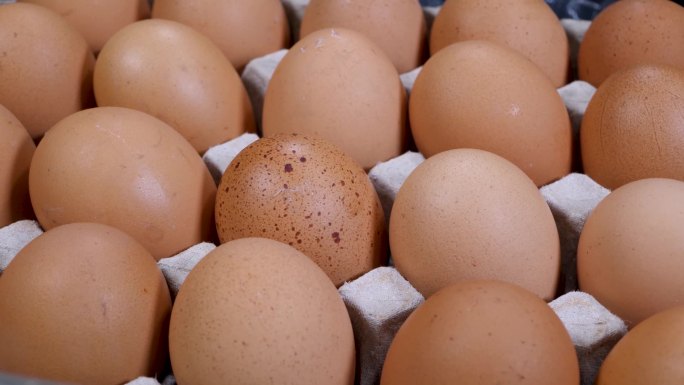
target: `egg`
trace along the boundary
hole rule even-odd
[[[409,103],[409,113],[412,133],[418,148],[425,156],[429,157],[446,150],[458,148],[477,148],[495,153],[518,165],[539,187],[569,174],[572,162],[572,131],[567,109],[553,85],[535,65],[521,55],[510,49],[492,42],[480,41],[468,41],[454,44],[442,50],[429,59],[416,79]]]
[[[255,130],[254,118],[248,96],[238,74],[218,47],[202,34],[189,27],[173,21],[155,19],[133,23],[116,33],[107,43],[99,55],[94,74],[95,95],[99,106],[115,106],[136,109],[154,116],[169,124],[179,132],[201,153],[205,152],[209,147],[223,143],[245,132]]]
[[[301,23],[300,36],[305,36],[315,31],[326,28],[341,27],[357,31],[365,35],[381,48],[390,59],[399,73],[405,73],[421,65],[427,52],[426,36],[427,30],[425,19],[420,3],[416,0],[386,0],[382,1],[348,0],[312,0],[307,6]]]
[[[242,384],[267,384],[271,383],[309,385],[350,385],[354,383],[355,361],[354,338],[351,323],[342,299],[324,272],[306,256],[286,244],[262,238],[245,238],[223,244],[206,256],[190,273],[181,287],[171,315],[169,342],[173,372],[179,384],[186,385],[199,384],[206,385],[231,383]]]
[[[595,385],[627,385],[648,384],[671,385],[681,384],[684,379],[684,368],[681,364],[681,358],[684,354],[684,342],[682,338],[684,334],[684,307],[680,306],[659,313],[650,317],[630,331],[615,345],[601,365]]]
[[[197,243],[211,239],[213,226],[213,209],[216,187],[210,173],[192,146],[168,125],[153,117],[138,111],[116,107],[100,107],[79,112],[62,120],[48,132],[36,149],[29,172],[29,189],[33,208],[42,227],[48,230],[60,225],[75,222],[95,222],[110,225],[128,233],[144,246],[157,259],[171,256]]]
[[[538,66],[551,81],[555,87],[560,87],[567,82],[569,74],[569,45],[566,33],[558,18],[549,6],[542,0],[511,1],[507,0],[447,0],[436,17],[431,31],[430,50],[432,55],[454,43],[470,40],[486,40],[504,45],[518,52]],[[490,65],[495,67],[504,66],[503,62],[494,62]]]
[[[276,69],[266,91],[263,112],[263,134],[267,137],[280,133],[316,134],[341,149],[367,170],[379,163],[402,154],[407,149],[406,95],[396,69],[380,48],[358,32],[340,28],[318,30],[305,37],[292,47],[282,60]]]
[[[656,65],[635,66],[615,73],[602,84],[590,101],[581,124],[580,137],[582,160],[585,173],[603,186],[613,189],[637,179],[660,177],[684,180],[684,160],[681,155],[684,142],[682,135],[684,128],[684,71],[672,67]]]
[[[155,18],[177,21],[194,28],[209,37],[222,51],[239,72],[253,59],[288,47],[290,40],[290,31],[288,22],[281,0],[252,0],[248,1],[240,0],[186,0],[182,1],[168,0],[155,0],[152,15]]]
[[[141,376],[153,376],[161,373],[167,358],[167,328],[171,307],[171,299],[164,278],[150,253],[131,237],[112,227],[90,223],[74,223],[52,229],[37,238],[20,251],[4,272],[0,280],[0,371],[58,381],[87,384],[110,384],[125,383]]]
[[[684,251],[684,241],[681,236],[681,229],[684,224],[684,182],[660,178],[639,180],[625,185],[617,189],[600,202],[588,218],[580,236],[577,256],[579,288],[592,295],[605,306],[632,326],[652,315],[673,306],[684,304],[684,262],[680,257]]]
[[[532,181],[518,167],[498,156],[481,150],[460,149],[447,151],[430,158],[416,168],[400,188],[391,211],[389,233],[390,247],[396,268],[412,285],[426,297],[453,283],[475,279],[496,279],[520,285],[545,300],[553,299],[557,288],[560,268],[560,250],[558,233],[551,211]]]
[[[335,285],[339,286],[381,265],[386,258],[386,237],[384,216],[376,191],[362,168],[341,151],[322,139],[294,134],[281,134],[257,141],[239,153],[223,174],[217,193],[215,211],[218,234],[221,242],[247,237],[265,237],[287,243],[311,258],[326,272]]]
[[[391,344],[382,371],[381,385],[443,384],[538,384],[579,385],[579,365],[571,339],[560,320],[546,303],[533,294],[517,286],[497,281],[468,281],[447,287],[428,298],[424,304],[414,311],[400,328]]]
[[[150,11],[148,0],[125,0],[109,1],[75,0],[19,0],[19,2],[36,4],[52,10],[63,17],[85,37],[89,45],[94,52],[99,52],[107,40],[120,29],[129,24],[149,17]]]
[[[661,0],[622,0],[610,5],[595,18],[584,36],[579,48],[578,59],[578,70],[579,78],[592,84],[597,87],[613,73],[636,65],[657,64],[672,66],[684,71],[684,12],[684,8],[673,1]]]
[[[28,219],[34,217],[30,201],[28,185],[28,178],[30,163],[36,147],[28,132],[12,113],[0,104],[0,154],[0,228],[22,219]]]
[[[59,15],[45,8],[36,5],[19,3],[0,5],[0,97],[0,104],[11,111],[23,124],[33,139],[40,139],[46,131],[64,117],[93,105],[92,86],[92,72],[95,59],[85,39]]]

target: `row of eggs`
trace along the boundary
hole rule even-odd
[[[328,202],[339,200],[345,209],[354,213],[353,217],[355,218],[367,211],[368,215],[365,224],[361,225],[354,223],[335,223],[331,220],[314,225],[321,233],[314,235],[308,234],[302,235],[303,231],[288,220],[280,225],[268,223],[269,217],[265,219],[256,215],[248,213],[248,210],[257,210],[258,200],[249,198],[243,201],[231,199],[221,200],[217,198],[215,207],[211,190],[214,183],[205,176],[206,172],[198,169],[196,158],[196,151],[202,151],[196,144],[193,149],[188,147],[180,136],[171,132],[165,124],[163,129],[162,123],[143,114],[136,114],[132,111],[121,109],[98,109],[85,111],[69,117],[59,122],[55,127],[64,127],[60,129],[51,129],[49,134],[44,137],[35,155],[41,153],[42,165],[40,161],[31,166],[41,171],[31,172],[38,181],[31,186],[38,186],[42,183],[46,183],[45,187],[32,187],[36,192],[32,194],[34,209],[37,205],[36,200],[42,200],[41,208],[36,210],[36,214],[43,225],[46,229],[54,227],[61,223],[74,221],[71,219],[63,219],[71,213],[80,210],[86,210],[93,207],[93,202],[99,200],[113,203],[120,199],[126,203],[114,204],[115,209],[99,208],[94,208],[96,219],[106,218],[114,212],[121,214],[121,226],[134,226],[139,225],[138,229],[128,231],[136,234],[136,238],[158,259],[162,256],[167,256],[202,239],[212,238],[213,222],[205,220],[210,216],[215,208],[219,235],[225,231],[238,231],[230,228],[235,226],[230,220],[237,216],[257,218],[254,223],[248,226],[243,222],[250,231],[261,232],[258,236],[266,232],[273,233],[283,233],[288,234],[284,241],[296,247],[305,243],[310,244],[323,242],[335,247],[347,247],[349,239],[359,242],[359,238],[363,238],[367,246],[369,238],[371,241],[368,254],[370,259],[369,266],[376,266],[384,260],[384,254],[378,250],[384,250],[382,228],[376,225],[383,222],[382,218],[377,208],[376,199],[372,193],[368,193],[368,184],[359,182],[364,179],[363,168],[359,171],[357,166],[346,166],[355,162],[348,160],[339,160],[345,157],[331,148],[328,152],[335,153],[333,161],[327,165],[322,161],[318,163],[318,159],[325,159],[329,157],[319,157],[301,153],[301,147],[305,147],[300,143],[295,145],[289,144],[288,150],[283,153],[282,146],[288,147],[275,140],[262,142],[259,152],[257,157],[271,161],[269,154],[281,156],[280,163],[276,162],[258,165],[265,169],[265,176],[260,180],[249,182],[254,175],[248,171],[242,176],[236,178],[232,185],[219,186],[219,194],[223,194],[227,197],[231,194],[246,194],[242,196],[254,197],[260,193],[270,198],[275,197],[281,198],[284,203],[279,209],[276,201],[272,201],[275,211],[281,216],[289,214],[277,210],[292,207],[297,207],[297,212],[302,213],[300,204],[297,198],[308,195],[312,197],[312,186],[316,180],[312,174],[297,175],[303,166],[307,167],[312,164],[317,167],[316,172],[326,176],[329,168],[341,174],[332,176],[330,180],[324,178],[320,185],[333,191],[335,187],[343,191],[342,197],[330,197],[324,193],[323,198],[317,197],[313,207],[306,214],[316,218],[320,213],[330,215],[337,220],[341,219],[324,204]],[[350,96],[346,94],[346,99],[339,100],[326,95],[307,90],[303,91],[287,90],[294,84],[302,84],[313,83],[312,79],[318,76],[312,76],[311,72],[304,69],[296,69],[292,71],[297,75],[291,75],[289,79],[283,75],[280,82],[285,84],[281,87],[286,90],[285,95],[278,99],[272,99],[277,101],[270,104],[282,108],[280,115],[273,115],[274,124],[282,122],[289,125],[293,125],[294,118],[299,117],[315,115],[320,106],[314,105],[315,102],[322,101],[326,105],[331,105],[336,114],[334,119],[327,120],[333,122],[340,122],[343,128],[335,127],[333,123],[326,124],[333,127],[332,131],[348,131],[359,127],[359,132],[354,133],[346,149],[342,140],[334,140],[335,144],[342,148],[366,169],[370,167],[378,161],[386,159],[397,154],[405,148],[409,140],[405,131],[406,120],[403,116],[405,109],[399,101],[405,101],[400,84],[395,79],[396,70],[392,71],[381,71],[380,68],[389,68],[388,61],[378,53],[378,49],[359,35],[347,30],[337,28],[313,34],[309,40],[302,40],[300,45],[294,47],[291,62],[296,62],[296,54],[300,57],[305,57],[306,53],[312,51],[317,53],[316,58],[322,62],[321,66],[315,73],[325,77],[332,77],[335,81],[329,89],[336,90],[339,94],[348,85],[358,79],[359,84],[371,85],[368,89],[375,90],[386,99],[390,100],[393,107],[388,114],[393,122],[392,126],[401,128],[382,134],[379,142],[373,142],[370,133],[378,129],[373,127],[386,127],[390,125],[385,122],[375,122],[371,125],[356,123],[352,119],[357,117],[361,120],[368,120],[378,115],[378,99],[369,100],[363,100],[364,96],[371,92],[367,91],[357,91]],[[95,94],[99,102],[101,98],[106,98],[110,97],[115,100],[119,96],[119,102],[103,103],[101,105],[121,105],[128,107],[125,103],[131,100],[135,101],[144,106],[154,105],[155,101],[154,96],[167,98],[179,95],[185,95],[190,97],[166,107],[159,107],[159,110],[164,110],[170,112],[181,112],[181,117],[165,119],[158,113],[153,113],[178,130],[188,140],[192,143],[192,139],[199,135],[191,132],[183,132],[177,125],[177,121],[184,117],[193,120],[193,127],[203,126],[204,127],[211,126],[210,122],[202,120],[205,116],[201,112],[192,114],[182,108],[186,106],[193,106],[199,109],[204,108],[219,110],[221,105],[216,96],[207,95],[201,91],[212,84],[229,84],[205,79],[204,83],[200,82],[201,87],[196,84],[183,82],[181,77],[177,79],[163,72],[163,66],[152,65],[145,61],[145,52],[154,52],[165,47],[158,41],[143,45],[139,55],[132,54],[131,56],[125,55],[118,56],[113,54],[112,63],[108,65],[99,63],[106,63],[106,47],[100,53],[95,71]],[[487,77],[497,77],[498,84],[490,94],[504,94],[519,92],[527,88],[531,90],[538,89],[543,90],[530,102],[522,101],[521,97],[514,94],[514,102],[508,103],[502,103],[506,108],[501,115],[517,117],[527,115],[532,118],[543,114],[523,108],[526,104],[531,105],[536,105],[545,101],[551,101],[552,107],[545,106],[542,111],[554,111],[561,115],[554,120],[562,127],[558,130],[562,133],[560,142],[565,143],[563,147],[567,148],[567,152],[562,149],[552,149],[548,152],[561,158],[563,165],[560,174],[549,177],[540,177],[536,181],[531,170],[525,170],[537,185],[545,184],[552,180],[560,177],[569,171],[570,155],[569,123],[567,123],[567,114],[557,101],[554,88],[548,80],[544,78],[536,67],[532,67],[527,61],[522,60],[512,52],[496,45],[478,42],[479,43],[465,43],[449,48],[449,56],[459,59],[476,57],[481,54],[483,60],[464,64],[469,65],[472,70],[486,69],[486,77],[476,77],[471,73],[460,69],[453,72],[473,81],[472,89],[467,90],[464,95],[472,98],[479,88],[482,88]],[[171,23],[157,23],[158,25],[166,24],[165,28],[157,27],[151,28],[152,22],[146,22],[146,24],[139,23],[123,32],[131,33],[129,35],[122,33],[119,40],[112,39],[111,46],[116,47],[115,43],[119,42],[125,47],[127,43],[132,42],[139,43],[143,36],[155,36],[159,38],[174,39],[173,51],[184,53],[185,58],[192,58],[192,47],[203,46],[209,46],[210,44],[200,44],[197,39],[191,38],[192,44],[182,45],[184,32],[176,33],[179,28]],[[236,86],[224,86],[224,89],[237,89],[233,102],[225,102],[236,108],[228,115],[232,118],[242,119],[234,125],[242,128],[237,131],[253,129],[252,114],[243,90]],[[122,77],[116,77],[123,72],[115,68],[118,60],[122,61],[124,65],[128,65],[138,69],[148,69],[152,73],[163,74],[162,78],[157,84],[172,84],[172,89],[157,89],[148,94],[140,91],[146,89],[142,85],[152,75],[148,72],[143,76],[130,78]],[[669,75],[662,79],[659,84],[675,87],[681,86],[681,74],[666,67],[654,69],[650,67],[645,70],[639,70],[651,76],[642,75],[640,71],[626,82],[634,83],[633,78],[661,78],[660,74],[665,73]],[[144,166],[140,168],[135,168],[149,161],[157,165],[162,164],[175,172],[185,173],[183,178],[179,178],[175,181],[176,185],[171,186],[163,183],[155,176],[155,166]],[[215,68],[208,64],[210,60],[198,60],[180,63],[166,58],[161,64],[172,63],[182,72],[196,74],[201,68],[210,72]],[[434,146],[442,145],[446,141],[433,134],[425,134],[421,140],[420,133],[413,127],[421,124],[414,124],[414,116],[419,116],[420,112],[413,113],[414,109],[420,111],[420,107],[415,107],[410,106],[413,135],[419,148],[427,154],[430,150],[420,141],[435,140]],[[434,228],[424,226],[427,221],[439,218],[439,212],[428,215],[417,210],[415,202],[408,206],[415,211],[414,215],[421,215],[427,218],[421,219],[416,227],[407,229],[407,235],[396,238],[402,240],[410,240],[414,238],[416,228],[422,228],[430,233],[437,234]],[[33,98],[34,103],[38,102],[41,106],[39,110],[34,107],[31,116],[40,116],[43,110],[57,109],[61,104],[38,98],[27,91],[23,92],[18,84],[14,90],[14,96],[25,96]],[[389,155],[383,155],[376,159],[364,159],[362,155],[357,155],[353,150],[357,148],[366,147],[366,153],[380,153],[383,144],[392,146],[392,138],[396,138],[400,145],[396,145],[393,153]],[[477,127],[484,126],[495,114],[490,111],[477,110],[476,105],[464,121],[468,122],[480,118],[486,121],[473,126]],[[111,188],[112,184],[107,179],[116,179],[120,177],[135,181],[129,191],[122,193]],[[107,90],[102,97],[98,92],[98,66],[110,70],[103,75],[103,84],[108,84],[113,88],[112,95],[107,95]],[[435,80],[435,83],[422,85],[418,80],[411,100],[420,100],[419,93],[421,88],[429,90],[433,87],[443,86],[447,83],[444,78]],[[337,285],[349,277],[359,276],[359,271],[343,273],[340,277],[334,277],[332,271],[339,266],[328,266],[328,275]],[[507,73],[505,68],[495,64],[499,62],[521,63],[523,67],[527,67],[529,71],[512,72]],[[416,184],[432,190],[426,191],[416,191],[415,196],[423,198],[433,191],[443,189],[439,185],[416,182]],[[430,109],[441,100],[445,99],[432,95],[433,99],[431,103],[427,103],[425,115],[432,116],[439,116],[438,112]],[[484,211],[490,210],[499,219],[502,212],[510,213],[508,207],[484,207]],[[149,210],[161,208],[161,211],[166,211],[165,215],[159,215],[164,219],[156,223]],[[389,88],[383,90],[382,85],[373,82],[380,77],[381,72],[392,74],[387,76],[388,81],[384,82]],[[336,72],[329,66],[336,65],[340,68],[340,63],[344,63],[343,68],[351,68],[353,75]],[[424,69],[425,73],[422,78],[429,79],[429,75],[441,72],[448,72],[444,67],[430,71],[427,64]],[[221,202],[232,207],[228,208],[228,214],[225,214],[226,222],[220,223],[221,214],[219,208]],[[516,137],[508,136],[499,147],[509,147],[521,139]],[[430,289],[420,288],[420,279],[410,278],[413,284],[426,294],[435,292],[438,288]],[[54,79],[63,79],[69,76],[57,76],[53,74],[50,80],[42,80],[41,90],[46,91],[45,84],[51,84]],[[116,162],[111,160],[98,161],[99,156],[103,154],[110,155],[114,157],[123,155],[124,159],[118,158]],[[523,174],[518,171],[512,171],[515,167],[507,165],[509,171],[502,174],[512,175],[516,178]],[[553,125],[553,119],[549,119],[549,123],[533,123],[522,124],[522,126],[533,126],[537,127],[549,125]],[[138,135],[128,132],[139,126],[144,127],[138,130],[143,139],[136,138],[128,135]],[[176,208],[187,205],[195,210],[190,209],[184,213],[180,213],[178,217],[173,217],[174,213],[183,211]],[[147,244],[159,241],[160,248],[167,247],[170,249],[158,251]],[[198,225],[193,230],[177,229],[179,224]],[[673,90],[666,88],[663,94],[681,95],[678,87]],[[92,141],[87,145],[78,143],[72,139],[64,139],[70,136],[82,138],[85,142]],[[535,187],[528,180],[523,178],[524,189],[531,191],[536,190],[529,187]],[[554,164],[546,159],[533,163],[538,167]],[[57,195],[61,195],[64,200],[57,202],[49,200],[53,192]],[[365,51],[372,59],[359,59],[357,51]],[[426,247],[432,246],[435,242],[426,241],[424,245],[416,248],[421,251]],[[517,80],[522,83],[510,85],[511,91],[506,90],[506,81],[513,82]],[[470,163],[485,168],[489,168],[485,162],[478,161]],[[452,63],[446,59],[443,59],[447,66],[462,62],[452,58]],[[236,170],[251,163],[249,162],[244,163],[238,162],[230,166],[234,167],[239,164]],[[264,133],[269,125],[266,121],[266,117],[272,114],[264,112]],[[510,200],[510,194],[513,189],[509,186],[505,188],[507,195],[505,200]],[[364,104],[371,107],[367,115],[361,113]],[[157,156],[147,148],[163,148]],[[165,224],[174,228],[177,232],[167,234]],[[426,274],[428,285],[435,283],[431,282],[435,275]],[[122,96],[117,94],[120,89],[133,91]],[[78,186],[77,182],[71,182],[69,178],[87,184],[84,188]],[[485,171],[477,173],[476,177],[470,176],[471,179],[488,175]],[[659,146],[659,153],[662,157],[662,147],[656,132],[656,140]],[[228,118],[227,115],[222,118],[215,119],[225,125]],[[378,63],[383,61],[373,70],[368,69],[372,62]],[[77,127],[80,123],[74,124],[77,120],[86,122],[81,130]],[[183,246],[171,246],[172,241],[184,242]],[[291,180],[296,174],[303,186],[296,186],[297,180]],[[288,103],[302,99],[303,103],[296,106]],[[487,158],[491,156],[478,153],[470,156]],[[521,72],[527,76],[531,76],[533,80],[522,80]],[[327,125],[318,121],[310,125],[318,127]],[[234,84],[240,85],[238,76],[232,76]],[[605,119],[605,108],[601,108],[600,119]],[[328,147],[323,141],[312,147]],[[400,247],[393,247],[393,254],[399,254]],[[191,341],[201,340],[203,336],[190,337]],[[402,273],[408,276],[410,269],[404,267]],[[356,256],[363,253],[349,251],[349,255]],[[657,88],[650,85],[641,86],[649,90]],[[186,187],[192,191],[190,196],[183,191]],[[361,76],[365,70],[371,73],[368,77]],[[352,105],[353,107],[345,111],[341,106]],[[483,213],[479,210],[475,218],[482,218]],[[556,275],[552,272],[547,278],[554,280]],[[448,229],[449,224],[437,227],[444,230]],[[113,146],[109,147],[104,143],[116,143],[118,147]],[[541,294],[537,295],[548,298],[554,294]],[[282,178],[289,175],[288,179],[279,179],[274,182],[275,176]],[[86,63],[87,68],[89,59],[83,59],[80,64]],[[350,264],[358,269],[359,261]],[[311,223],[302,223],[300,227],[308,227]],[[210,364],[211,360],[206,358],[201,362]],[[522,166],[527,159],[518,163],[518,167],[522,168]],[[78,164],[84,164],[84,169],[78,170]],[[319,265],[325,268],[325,262],[317,261]],[[448,112],[453,110],[453,106],[443,109]],[[447,117],[446,121],[452,120],[459,117]],[[278,77],[274,77],[274,88],[277,83]],[[438,63],[436,55],[431,63]],[[674,101],[669,99],[667,103],[676,103],[676,97]],[[54,61],[60,65],[65,62],[58,60]],[[225,236],[220,240],[227,241],[229,237]],[[62,102],[67,101],[62,93]],[[477,185],[488,186],[492,185],[483,183]],[[553,271],[553,262],[548,270]],[[188,36],[194,32],[186,30]],[[447,53],[439,57],[448,58]],[[506,162],[497,158],[495,162]],[[22,144],[25,149],[31,145]],[[365,185],[360,187],[352,186],[357,184]],[[370,267],[365,267],[361,270],[367,271]],[[50,148],[57,149],[51,154]],[[625,116],[618,111],[617,116]],[[311,252],[307,252],[308,257],[312,257]],[[542,274],[532,274],[538,278]],[[348,349],[340,349],[348,354]],[[345,361],[349,365],[349,355]],[[327,55],[320,55],[321,52],[327,52]],[[663,107],[663,111],[672,111]],[[273,225],[273,230],[266,226]],[[553,240],[551,240],[551,250],[553,247]],[[104,115],[112,115],[105,119]],[[504,123],[496,122],[496,126]],[[435,153],[443,151],[439,148]],[[15,203],[12,207],[20,207]],[[545,212],[544,214],[548,219],[549,215]],[[329,52],[326,48],[333,47]],[[291,141],[297,142],[297,140],[290,138]],[[252,173],[257,169],[253,166]],[[195,64],[200,67],[190,67]],[[295,109],[301,107],[301,112]],[[508,155],[509,160],[515,160]],[[142,203],[136,206],[132,203]],[[0,25],[7,25],[3,21]],[[49,25],[49,23],[44,23],[40,25]],[[0,7],[0,16],[3,11]],[[538,133],[532,136],[539,137]],[[487,143],[493,140],[488,138]],[[248,157],[249,152],[243,155]],[[244,113],[234,112],[240,110]],[[21,34],[16,34],[17,39]],[[226,126],[221,128],[226,131]],[[47,196],[40,199],[41,195]],[[543,206],[538,206],[543,211]],[[72,235],[69,239],[76,238]],[[350,52],[356,52],[352,56]],[[213,55],[218,58],[221,55]],[[329,76],[333,73],[337,76]],[[266,110],[269,104],[267,100]],[[606,141],[610,144],[614,141]],[[676,149],[676,141],[673,145]],[[230,173],[231,177],[236,173]],[[529,149],[524,152],[530,153]],[[437,162],[438,157],[432,164]],[[89,193],[83,194],[84,190]],[[140,96],[135,94],[141,92]],[[446,167],[442,165],[437,168]],[[353,193],[354,195],[343,195]],[[543,231],[534,233],[545,233]],[[309,66],[313,65],[308,61]],[[453,90],[446,90],[452,93]],[[433,68],[438,68],[436,64]],[[207,99],[212,101],[207,103]],[[558,104],[562,108],[557,108]],[[8,121],[13,119],[8,117]],[[196,213],[201,211],[201,215]],[[546,226],[547,231],[550,226]],[[348,274],[347,278],[343,274]],[[197,211],[200,206],[202,209]],[[295,235],[299,232],[300,236]],[[215,54],[216,50],[212,48]],[[625,103],[616,103],[620,105]],[[270,181],[267,176],[271,177]],[[37,198],[33,198],[34,194]],[[474,227],[478,226],[470,224]]]

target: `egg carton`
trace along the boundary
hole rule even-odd
[[[541,188],[540,192],[549,205],[557,225],[561,244],[562,276],[560,289],[563,294],[549,304],[559,317],[569,332],[579,358],[582,385],[592,385],[603,360],[612,347],[627,331],[626,324],[586,293],[577,292],[576,255],[579,235],[590,212],[610,192],[583,174],[571,174],[558,181]],[[423,296],[392,266],[377,268],[338,288],[347,308],[351,319],[358,351],[359,385],[378,385],[385,356],[394,336],[407,317],[424,301]],[[377,165],[369,171],[369,177],[375,187],[388,220],[393,202],[399,189],[409,175],[425,158],[418,152],[408,152],[400,156]],[[280,50],[249,62],[241,76],[252,103],[259,126],[265,91],[275,69],[288,50]],[[183,282],[194,266],[217,246],[211,243],[200,243],[172,257],[162,259],[157,263],[165,277],[174,298]],[[0,273],[4,270],[14,256],[27,244],[43,232],[38,223],[30,220],[20,221],[0,229]],[[208,150],[202,157],[217,184],[227,166],[240,151],[260,137],[254,134],[245,134],[237,138]],[[583,81],[576,81],[558,89],[572,119],[573,135],[577,138],[582,117],[595,88]],[[576,63],[577,48],[590,22],[573,20],[561,20],[570,40],[572,63]],[[297,32],[308,0],[282,0],[295,37]],[[128,383],[135,385],[175,385],[174,377],[170,375],[161,382],[157,379],[142,377]],[[402,83],[409,94],[421,68],[401,75]],[[429,25],[438,12],[440,7],[423,7]],[[12,380],[0,375],[0,383],[27,383]],[[0,4],[14,2],[14,0],[0,0]]]

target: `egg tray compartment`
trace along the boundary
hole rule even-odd
[[[612,347],[627,331],[625,323],[610,312],[587,293],[577,292],[576,263],[576,251],[580,232],[589,213],[609,192],[584,174],[571,174],[556,182],[543,187],[540,191],[551,208],[560,235],[562,260],[561,295],[549,304],[565,325],[574,343],[580,364],[582,385],[592,385],[603,360]],[[370,385],[379,383],[383,361],[392,339],[403,322],[424,300],[423,296],[392,267],[380,267],[351,282],[345,283],[339,290],[350,315],[357,345],[360,385]],[[410,173],[425,159],[420,153],[410,152],[377,165],[368,174],[378,193],[387,219],[397,192]],[[265,91],[276,67],[288,50],[282,50],[254,60],[245,68],[242,77],[258,119],[261,115]],[[202,242],[173,257],[161,259],[157,264],[163,273],[174,298],[191,269],[217,245]],[[17,252],[43,231],[36,221],[20,221],[0,229],[0,273],[5,268]],[[217,183],[230,162],[239,152],[259,137],[253,134],[246,134],[208,150],[203,159]],[[588,102],[596,90],[588,83],[576,81],[559,89],[573,122],[573,135],[577,138],[580,123]],[[572,63],[576,63],[577,48],[590,22],[573,20],[561,20],[570,40]],[[283,0],[292,30],[295,35],[308,0]],[[55,383],[20,378],[0,373],[0,384],[24,384],[47,385]],[[401,75],[402,82],[409,93],[421,68]],[[128,383],[136,385],[160,385],[156,378],[140,378]],[[440,7],[424,7],[426,18],[430,24]],[[176,384],[171,374],[162,381],[164,385]],[[13,0],[0,0],[0,4],[14,2]]]

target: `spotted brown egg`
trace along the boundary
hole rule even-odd
[[[240,153],[227,168],[221,180],[217,194],[215,210],[218,234],[222,243],[239,238],[259,236],[278,240],[294,247],[314,260],[338,286],[380,265],[386,256],[386,237],[384,215],[376,193],[368,177],[360,166],[334,146],[319,138],[294,134],[281,134],[255,142]]]

